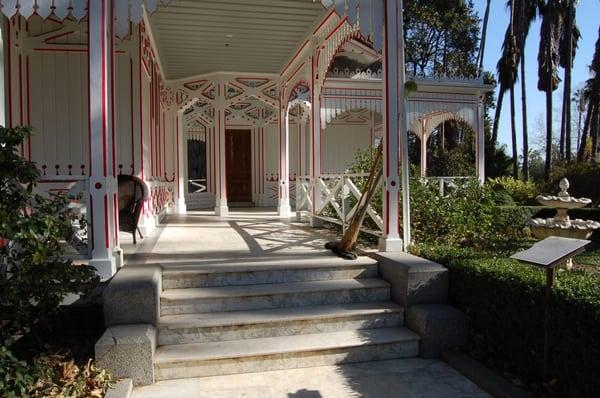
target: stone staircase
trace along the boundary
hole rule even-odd
[[[244,373],[419,356],[419,336],[404,327],[404,309],[390,300],[390,285],[378,277],[377,262],[369,258],[347,261],[331,256],[307,256],[291,256],[285,261],[270,259],[215,265],[199,265],[171,266],[162,271],[162,293],[160,299],[160,316],[157,327],[157,347],[154,357],[154,372],[156,380]]]

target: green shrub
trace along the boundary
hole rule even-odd
[[[569,193],[573,196],[590,198],[593,202],[592,206],[597,207],[600,203],[600,164],[571,162],[557,165],[552,170],[549,182],[544,188],[544,193],[555,195],[559,192],[559,183],[562,178],[567,178],[570,183]]]
[[[499,178],[489,179],[487,183],[490,185],[495,192],[505,192],[518,204],[536,204],[535,198],[540,192],[539,188],[533,181],[524,181],[510,177],[497,177]]]
[[[524,380],[534,381],[540,378],[542,363],[542,345],[545,273],[535,267],[523,265],[509,259],[445,246],[420,246],[414,249],[416,253],[447,266],[450,272],[450,298],[453,304],[469,313],[470,349],[483,355],[497,367],[515,373]],[[557,282],[551,296],[549,337],[550,347],[549,364],[556,390],[562,396],[583,397],[600,396],[600,380],[598,373],[600,366],[600,275],[581,271],[568,272],[561,269],[557,274]]]
[[[31,132],[28,128],[9,129],[0,127],[0,321],[2,325],[0,332],[0,339],[9,338],[17,334],[25,334],[32,330],[34,325],[42,325],[57,309],[67,293],[80,293],[91,287],[98,281],[93,268],[86,266],[74,266],[71,261],[64,259],[60,241],[71,233],[70,219],[66,205],[67,197],[55,197],[48,199],[32,192],[39,173],[34,164],[21,157],[16,149]]]

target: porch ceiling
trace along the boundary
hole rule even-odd
[[[311,28],[326,12],[320,1],[304,0],[197,0],[191,1],[177,0],[172,2],[167,6],[161,6],[150,18],[150,24],[156,40],[160,57],[168,79],[175,79],[217,71],[233,71],[259,73],[278,73]]]

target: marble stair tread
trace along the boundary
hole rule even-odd
[[[239,298],[257,296],[266,296],[286,294],[320,292],[328,292],[342,290],[388,288],[390,287],[389,283],[379,278],[369,278],[365,279],[348,279],[317,281],[267,284],[215,287],[172,289],[166,289],[162,292],[161,301],[168,302],[182,300],[208,299],[231,298]]]
[[[159,368],[163,365],[198,362],[225,359],[235,359],[247,357],[257,357],[273,355],[349,349],[355,347],[413,342],[419,342],[419,336],[404,327],[372,329],[353,331],[346,331],[316,334],[283,336],[219,342],[179,344],[158,346],[153,363]]]
[[[325,305],[301,307],[260,309],[239,311],[168,315],[160,317],[159,329],[166,330],[189,328],[205,328],[228,326],[262,324],[278,322],[308,321],[315,320],[355,317],[403,312],[404,308],[390,301],[386,302],[374,302]]]
[[[377,265],[377,261],[365,256],[359,256],[356,260],[350,261],[334,256],[324,255],[326,256],[311,256],[289,259],[267,259],[244,261],[230,261],[226,263],[219,264],[211,263],[201,263],[177,264],[171,265],[161,264],[163,267],[163,278],[169,278],[184,277],[192,275],[216,273],[226,273],[285,270],[306,269],[335,268],[354,268]]]

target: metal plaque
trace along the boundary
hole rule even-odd
[[[552,268],[558,266],[568,259],[585,251],[585,246],[591,242],[589,240],[575,239],[552,236],[536,243],[529,249],[513,254],[511,258],[527,263],[546,268]]]

